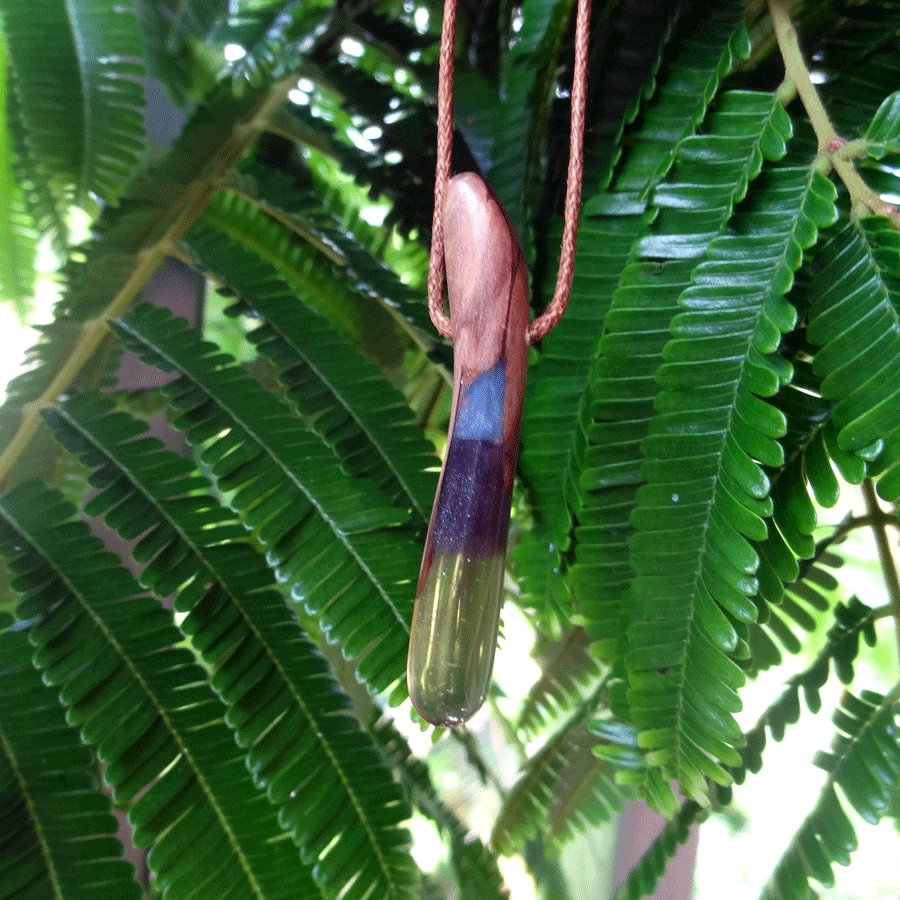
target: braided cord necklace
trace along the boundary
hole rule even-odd
[[[571,135],[560,261],[554,295],[545,312],[529,324],[528,275],[519,242],[498,199],[478,175],[468,172],[449,177],[453,127],[453,71],[456,0],[445,0],[439,67],[437,158],[428,294],[429,314],[437,330],[454,344],[454,386],[448,442],[425,546],[412,623],[406,679],[412,702],[424,719],[438,726],[452,726],[467,721],[482,705],[489,686],[499,626],[510,511],[526,373],[528,344],[541,340],[561,320],[570,296],[580,204],[590,0],[577,0],[574,77],[571,95]],[[450,317],[442,308],[446,278]]]

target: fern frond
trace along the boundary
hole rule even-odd
[[[771,476],[772,494],[775,505],[773,519],[776,529],[772,528],[762,552],[775,573],[786,575],[784,582],[792,582],[799,572],[799,563],[787,564],[784,557],[795,557],[799,560],[811,558],[815,547],[813,535],[817,522],[813,499],[824,507],[832,507],[839,497],[839,486],[832,467],[835,462],[843,476],[852,483],[859,483],[865,469],[859,456],[853,465],[851,453],[842,453],[837,441],[837,430],[830,414],[832,405],[824,398],[808,393],[801,399],[804,379],[798,379],[797,388],[783,388],[781,401],[776,400],[777,408],[796,414],[791,425],[798,426],[797,407],[803,405],[799,413],[814,416],[800,446],[792,446],[792,437],[786,434],[784,438],[785,462],[781,468],[773,467]]]
[[[818,753],[814,763],[828,773],[828,778],[813,809],[806,818],[761,893],[761,900],[805,900],[810,894],[810,879],[826,887],[834,886],[833,864],[849,865],[850,855],[857,845],[856,832],[836,791],[839,787],[848,804],[867,822],[876,823],[885,812],[900,773],[900,745],[897,740],[897,697],[865,691],[858,697],[846,692],[832,718],[837,729],[831,751]]]
[[[349,659],[362,658],[357,671],[372,690],[385,690],[397,681],[402,691],[413,594],[420,551],[410,531],[396,527],[408,519],[408,512],[394,508],[373,484],[343,474],[332,451],[294,416],[286,405],[244,372],[232,359],[167,312],[144,304],[135,307],[122,319],[109,326],[148,363],[180,376],[166,388],[175,427],[182,429],[189,443],[202,448],[201,456],[230,505],[265,548],[278,579],[290,585],[292,596],[318,617],[327,636],[341,642]]]
[[[746,745],[741,749],[742,765],[732,770],[735,782],[742,783],[748,773],[758,773],[762,767],[762,754],[766,745],[766,731],[777,741],[782,740],[789,725],[796,724],[801,713],[801,697],[810,712],[817,713],[821,708],[821,690],[827,682],[832,669],[842,684],[850,684],[854,674],[854,663],[859,653],[861,637],[871,647],[876,642],[875,623],[877,612],[853,597],[847,604],[838,604],[834,612],[834,623],[827,632],[825,643],[813,662],[804,670],[791,677],[781,694],[766,710],[753,727],[746,732]]]
[[[353,352],[322,319],[290,302],[291,296],[277,289],[269,296],[257,293],[249,305],[266,318],[268,324],[254,330],[249,337],[260,353],[285,369],[278,378],[287,390],[287,396],[305,416],[310,417],[311,428],[328,442],[353,476],[372,479],[397,507],[411,512],[414,525],[427,525],[436,488],[439,460],[432,445],[424,439],[402,394],[389,384],[378,369]]]
[[[248,86],[252,90],[281,79],[298,69],[317,38],[331,31],[337,8],[326,0],[290,0],[284,4],[267,5],[249,12],[242,43],[246,53],[232,68],[230,75],[236,93],[241,94]]]
[[[590,696],[581,702],[562,725],[528,761],[520,778],[507,795],[495,821],[490,843],[501,853],[509,855],[517,850],[529,839],[540,833],[552,844],[559,846],[585,827],[610,821],[621,808],[628,792],[616,783],[615,768],[606,757],[595,755],[594,748],[602,741],[588,730],[586,721],[594,713],[607,686],[602,682]]]
[[[381,307],[400,322],[418,346],[445,362],[449,371],[453,369],[450,356],[436,339],[428,316],[423,291],[401,281],[397,273],[380,259],[377,248],[369,244],[370,240],[384,241],[384,233],[358,219],[358,211],[341,208],[341,219],[331,207],[340,199],[338,195],[326,198],[311,190],[300,188],[294,181],[275,169],[259,164],[241,170],[241,177],[248,180],[252,197],[260,204],[263,211],[275,210],[300,228],[321,246],[339,254],[345,267],[344,275],[356,293],[371,300],[359,314],[365,316],[367,326],[372,327],[373,311]],[[227,230],[234,240],[242,242],[242,234],[248,239],[256,233],[252,221],[249,229],[238,229],[233,221]],[[347,212],[352,212],[352,218],[347,219]]]
[[[706,777],[727,781],[727,774],[708,760],[706,753],[732,765],[741,736],[730,714],[739,708],[735,691],[742,680],[724,655],[738,650],[739,635],[732,621],[748,623],[757,616],[750,598],[756,591],[756,556],[748,541],[766,537],[764,519],[771,511],[766,477],[753,458],[778,466],[782,451],[774,441],[785,429],[776,410],[757,399],[774,394],[783,376],[783,367],[766,359],[777,350],[781,334],[793,327],[794,311],[783,299],[806,248],[815,241],[817,229],[835,221],[834,190],[827,178],[801,168],[770,171],[754,195],[753,209],[738,218],[734,233],[714,239],[680,302],[685,311],[672,321],[674,340],[667,345],[657,379],[665,390],[656,403],[660,412],[644,442],[646,487],[639,489],[631,561],[637,575],[632,594],[635,623],[629,630],[630,703],[635,720],[649,731],[641,740],[670,777],[677,777],[686,795],[702,804]],[[715,706],[715,715],[699,713],[705,704],[682,693],[679,683],[696,685],[701,670],[718,683],[722,692],[707,692],[706,704]],[[735,254],[741,255],[741,297],[720,286],[723,273],[734,270]],[[653,686],[651,672],[666,668],[668,676]],[[703,370],[704,391],[696,389],[696,373]]]
[[[12,179],[11,172],[0,158],[0,299],[21,313],[29,308],[34,293],[35,267],[39,236],[27,208],[25,197],[21,189]]]
[[[267,261],[233,242],[217,229],[205,228],[206,216],[185,238],[204,267],[222,279],[264,323],[248,335],[259,351],[284,370],[281,377],[289,396],[317,432],[329,442],[352,474],[372,478],[395,504],[412,511],[418,523],[427,524],[436,487],[437,457],[418,429],[402,394],[388,383],[376,366],[364,360],[325,319],[309,310],[276,275]]]
[[[431,194],[433,186],[435,110],[409,91],[405,78],[397,78],[397,62],[388,61],[366,47],[364,39],[362,56],[351,65],[337,47],[334,29],[323,42],[323,50],[316,54],[316,66],[309,72],[316,86],[315,94],[283,114],[275,124],[277,133],[303,143],[336,160],[359,184],[368,186],[370,198],[384,197],[393,203],[383,223],[387,228],[395,227],[405,236],[428,234],[431,220],[430,205],[421,202],[422,197]],[[358,135],[368,124],[377,127],[379,132],[371,148],[360,149]],[[434,78],[434,71],[411,59],[399,64],[406,70],[419,70],[425,83]],[[347,25],[338,14],[335,29]]]
[[[173,623],[171,613],[141,592],[133,577],[75,515],[75,509],[57,493],[32,481],[16,487],[0,501],[0,551],[9,561],[14,591],[19,595],[18,618],[31,622],[27,635],[35,648],[33,659],[47,683],[57,688],[69,721],[80,728],[81,740],[95,749],[116,803],[128,808],[136,847],[152,846],[148,859],[160,891],[181,897],[199,890],[202,896],[256,898],[312,898],[320,896],[291,843],[277,839],[282,833],[270,802],[253,785],[241,752],[222,720],[222,708]]]
[[[792,630],[793,623],[808,631],[814,627],[814,616],[806,612],[806,605],[818,610],[827,609],[828,601],[815,582],[834,578],[825,570],[839,566],[843,559],[827,552],[830,538],[815,544],[813,534],[817,524],[816,504],[827,509],[834,506],[841,492],[837,472],[846,483],[859,484],[865,478],[866,462],[860,455],[841,449],[837,441],[837,430],[829,412],[834,404],[820,396],[821,381],[813,372],[808,359],[813,350],[802,340],[791,359],[794,375],[790,383],[783,385],[770,401],[786,418],[786,432],[780,441],[786,459],[783,467],[766,469],[775,508],[766,539],[753,545],[760,561],[756,574],[759,586],[753,602],[758,611],[757,622],[749,627],[750,658],[742,663],[753,674],[778,663],[782,659],[779,643],[792,653],[800,652],[802,643]],[[806,266],[798,280],[805,283],[792,293],[801,308],[808,289]]]
[[[573,628],[558,641],[551,642],[540,652],[541,666],[541,675],[529,691],[518,718],[517,730],[527,736],[536,736],[548,722],[583,699],[583,690],[600,678],[601,671],[596,659],[589,651],[590,638],[582,628]]]
[[[12,304],[19,314],[30,301],[34,282],[34,266],[37,249],[38,234],[28,209],[24,192],[15,177],[15,159],[7,118],[11,108],[7,102],[8,76],[7,56],[5,47],[0,41],[0,299]]]
[[[400,783],[409,799],[421,813],[433,821],[449,840],[452,866],[462,900],[499,900],[508,896],[495,856],[479,839],[468,834],[465,826],[440,797],[434,786],[426,763],[414,756],[407,742],[390,720],[386,719],[371,726],[371,733],[399,775]]]
[[[98,789],[94,762],[88,748],[79,741],[77,730],[66,723],[54,689],[44,684],[30,660],[32,650],[24,630],[10,630],[6,621],[0,621],[0,834],[0,870],[3,874],[0,895],[4,900],[59,896],[79,900],[101,895],[118,900],[136,900],[142,893],[134,877],[133,867],[122,857],[122,846],[116,837],[118,822],[112,814],[110,798]]]
[[[270,272],[284,281],[313,309],[329,320],[342,336],[357,347],[364,348],[378,344],[378,333],[373,339],[366,335],[367,324],[383,333],[391,326],[391,319],[370,295],[359,291],[344,266],[338,266],[308,242],[299,240],[291,230],[236,194],[220,192],[211,201],[200,220],[186,237],[188,247],[198,240],[202,250],[216,262],[214,240],[217,232],[219,246],[225,237],[247,256],[256,257],[255,265],[268,264]]]
[[[97,379],[79,377],[90,364],[105,372],[107,341],[104,319],[122,314],[205,206],[209,198],[248,147],[260,136],[274,110],[280,107],[292,86],[290,78],[235,97],[229,84],[220,85],[197,110],[160,165],[149,176],[134,181],[127,197],[117,208],[107,207],[94,223],[93,238],[72,254],[63,274],[68,284],[55,310],[56,319],[47,332],[52,337],[33,348],[32,367],[15,381],[0,412],[0,428],[10,439],[0,461],[0,475],[9,484],[12,469],[21,458],[35,454],[29,445],[37,430],[40,408],[53,403],[61,392],[80,386],[96,387]]]
[[[568,619],[568,597],[560,597],[559,576],[569,563],[573,510],[590,529],[594,514],[585,508],[582,469],[598,465],[585,460],[589,438],[592,367],[603,363],[598,344],[608,308],[636,240],[647,228],[647,205],[640,195],[655,182],[648,182],[648,172],[661,179],[669,167],[674,146],[697,127],[720,81],[746,42],[738,8],[728,6],[702,29],[678,36],[684,41],[668,77],[642,111],[642,118],[628,131],[634,145],[618,167],[607,193],[585,198],[571,296],[566,316],[542,343],[541,354],[529,377],[522,427],[521,466],[535,518],[534,528],[525,534],[514,556],[524,594],[541,610],[553,597],[559,619]],[[591,624],[600,613],[593,608],[593,599],[612,590],[596,578],[601,576],[579,547],[588,536],[582,534],[575,543],[581,574],[573,573],[572,581],[582,615]],[[595,161],[602,171],[584,173],[588,183],[604,181],[609,161],[604,153]],[[627,565],[621,546],[613,557]],[[597,628],[586,626],[593,637],[602,637]]]
[[[873,647],[876,639],[874,623],[878,613],[852,597],[848,605],[838,604],[834,614],[835,620],[826,637],[826,642],[813,662],[803,671],[792,677],[783,691],[746,734],[746,744],[740,749],[741,765],[728,769],[735,783],[743,785],[747,775],[760,772],[768,733],[776,741],[782,741],[788,726],[799,722],[802,701],[814,714],[821,709],[821,690],[827,682],[832,668],[842,683],[847,684],[853,679],[853,664],[859,652],[860,637]],[[704,820],[708,810],[693,801],[687,801],[681,807],[615,894],[613,900],[635,900],[652,892],[679,846],[687,840],[691,826]],[[601,751],[612,760],[622,759],[625,764],[636,748],[635,734],[619,723],[595,722],[591,726],[594,733],[611,743]],[[726,806],[731,802],[732,788],[715,785],[714,789],[719,805]],[[643,759],[636,769],[636,776],[644,764]]]
[[[623,152],[622,138],[656,95],[662,82],[665,91],[666,77],[657,78],[668,62],[676,62],[679,40],[693,44],[697,37],[689,23],[681,20],[682,7],[665,2],[644,3],[639,0],[623,0],[609,24],[609,41],[613,52],[607,57],[592,64],[589,75],[593,86],[603,85],[603,90],[593,90],[588,96],[587,120],[590,124],[584,150],[585,158],[584,196],[589,197],[610,184],[615,166]],[[705,55],[698,67],[710,73]],[[738,22],[733,18],[726,27],[732,32]],[[689,134],[697,123],[684,122]],[[716,27],[717,42],[722,38]]]
[[[666,346],[657,378],[664,391],[657,400],[658,413],[642,446],[647,459],[641,470],[649,483],[638,491],[631,561],[637,575],[631,592],[628,664],[632,686],[629,697],[635,721],[647,730],[641,741],[669,777],[677,778],[687,797],[703,803],[706,777],[727,782],[727,775],[706,754],[733,765],[737,759],[732,748],[743,740],[731,714],[739,708],[736,691],[742,679],[725,656],[738,650],[740,635],[734,624],[754,621],[757,557],[748,541],[766,538],[764,518],[771,513],[767,479],[755,459],[777,467],[783,454],[775,439],[785,431],[777,410],[758,399],[775,393],[786,372],[775,354],[782,334],[793,326],[795,313],[783,298],[802,259],[803,250],[814,243],[819,228],[833,223],[835,190],[825,177],[804,169],[769,170],[755,190],[751,207],[735,218],[731,233],[714,239],[679,303],[685,311],[672,320],[673,340]],[[726,272],[740,279],[740,295],[721,285]],[[719,684],[718,691],[704,690],[705,698],[693,693],[709,677]],[[766,130],[759,133],[762,151],[770,138],[783,154],[783,144]],[[667,676],[654,684],[655,670],[667,669]],[[703,371],[703,388],[697,386],[697,373]],[[700,141],[711,152],[712,137]]]
[[[634,529],[630,517],[635,505],[637,487],[643,482],[641,445],[654,414],[654,401],[657,393],[656,370],[663,361],[662,350],[670,335],[670,322],[678,310],[677,297],[687,288],[694,264],[687,241],[696,241],[693,252],[702,252],[712,229],[723,227],[731,209],[761,165],[761,147],[772,153],[782,152],[790,122],[771,96],[740,93],[725,95],[712,120],[723,133],[685,137],[681,141],[685,158],[659,186],[660,217],[635,247],[635,256],[618,279],[591,376],[589,416],[583,471],[580,477],[581,504],[573,581],[589,634],[601,640],[602,653],[611,654],[618,631],[622,597],[632,578],[627,547]],[[630,172],[631,204],[642,187],[638,180],[646,165],[663,168],[673,149],[665,144],[642,161],[643,151],[635,151],[623,160],[624,172]],[[705,168],[718,153],[733,159],[727,175],[721,170],[705,172]],[[728,135],[732,128],[747,128],[746,143],[741,147]],[[610,211],[628,207],[629,195],[609,199]],[[642,260],[647,253],[662,259]],[[699,191],[690,185],[708,185]],[[703,82],[704,96],[710,84]]]
[[[239,537],[243,529],[213,498],[197,492],[204,480],[190,462],[164,449],[160,442],[146,436],[145,425],[114,409],[111,401],[99,395],[79,395],[47,414],[58,438],[95,470],[90,481],[100,491],[87,503],[86,512],[101,516],[127,540],[143,534],[133,553],[144,567],[138,579],[162,597],[178,590],[174,609],[186,615],[181,627],[211,673],[211,684],[228,708],[226,723],[234,730],[256,784],[278,809],[280,824],[290,830],[323,893],[335,896],[358,877],[362,864],[377,860],[366,876],[374,897],[406,898],[415,868],[404,850],[408,837],[400,825],[409,813],[373,742],[348,711],[349,703],[316,650],[301,633],[261,555]],[[348,864],[342,854],[349,845],[361,855]]]
[[[875,217],[851,221],[821,250],[821,266],[810,287],[810,295],[814,298],[809,310],[808,338],[819,347],[813,359],[813,370],[822,378],[821,389],[823,396],[835,402],[830,415],[838,429],[837,444],[844,451],[863,452],[879,441],[872,470],[880,475],[877,490],[886,499],[894,501],[900,494],[900,405],[897,401],[900,388],[900,350],[900,237],[887,220]]]
[[[750,655],[748,659],[741,659],[741,663],[752,675],[782,662],[781,646],[791,654],[801,653],[805,645],[805,635],[796,635],[795,628],[811,633],[818,624],[822,613],[829,609],[830,602],[829,595],[839,584],[830,570],[843,565],[843,558],[827,551],[828,539],[817,546],[812,560],[803,561],[795,580],[785,585],[770,567],[765,555],[771,545],[767,542],[755,548],[760,555],[759,579],[760,587],[752,601],[759,611],[757,622],[750,624],[746,638]],[[775,530],[770,523],[770,533]]]
[[[10,449],[22,428],[23,407],[39,398],[65,363],[68,354],[79,338],[80,324],[65,316],[60,316],[48,325],[37,326],[38,341],[25,352],[22,369],[6,386],[7,397],[0,410],[0,443],[4,448],[4,460],[10,455]],[[26,450],[10,463],[4,473],[7,485],[34,477],[48,477],[59,469],[60,455],[58,448],[39,415],[35,434],[30,440]],[[95,387],[107,373],[107,354],[97,354],[72,381],[72,389]]]
[[[73,203],[93,211],[98,203],[115,203],[138,166],[143,148],[143,89],[139,79],[143,76],[141,36],[133,11],[110,0],[92,0],[72,6],[56,0],[37,5],[17,0],[7,0],[0,8],[0,20],[14,76],[13,85],[35,176],[47,180],[61,208]]]
[[[39,233],[48,233],[52,248],[62,253],[69,243],[69,227],[65,216],[66,210],[61,208],[53,187],[45,178],[43,172],[33,158],[27,139],[27,130],[19,113],[18,97],[13,87],[15,73],[9,69],[8,54],[5,58],[5,94],[4,98],[6,117],[4,136],[9,142],[7,153],[10,158],[14,177],[23,197],[28,215]]]
[[[613,895],[612,900],[636,900],[653,895],[659,881],[663,876],[670,861],[691,836],[691,829],[707,815],[707,811],[699,804],[688,800],[680,807],[678,812],[663,828]]]
[[[228,13],[230,4],[225,0],[137,0],[134,8],[142,26],[148,69],[160,82],[178,105],[198,99],[210,88],[216,73],[212,55],[205,47],[212,34]]]

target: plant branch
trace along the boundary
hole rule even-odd
[[[836,158],[849,160],[854,158],[863,157],[867,155],[870,143],[866,138],[859,138],[854,140],[845,142],[841,147],[834,151],[834,155]]]
[[[869,514],[849,517],[838,524],[827,526],[835,529],[834,533],[827,539],[829,545],[836,543],[852,531],[861,528],[873,526],[878,523],[884,526],[900,527],[900,522],[882,511],[880,514]]]
[[[896,228],[900,228],[900,210],[885,201],[866,184],[844,150],[848,142],[837,133],[823,105],[817,90],[811,79],[800,49],[796,31],[791,21],[785,0],[769,0],[769,8],[778,44],[784,63],[788,87],[795,89],[806,111],[818,141],[820,165],[827,169],[832,167],[849,192],[852,206],[864,214],[873,214],[887,216]],[[782,96],[788,96],[792,91],[783,89]]]
[[[135,254],[135,268],[100,315],[83,323],[78,337],[68,356],[50,383],[37,399],[23,406],[20,427],[0,457],[0,486],[7,487],[11,471],[37,431],[41,420],[41,411],[54,405],[102,343],[107,334],[106,322],[123,314],[154,272],[183,237],[251,143],[265,130],[272,115],[283,104],[297,79],[293,74],[276,83],[262,95],[251,116],[236,123],[204,171],[203,177],[187,185],[177,200],[166,211],[162,218],[170,223],[160,235],[154,227],[148,228],[145,243]]]
[[[900,662],[900,581],[891,549],[890,543],[884,521],[885,514],[880,505],[871,479],[866,479],[863,483],[863,491],[869,512],[873,519],[871,526],[875,539],[890,605],[895,621],[895,632],[897,640],[898,662]]]

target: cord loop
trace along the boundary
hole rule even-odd
[[[556,284],[553,297],[544,313],[531,322],[526,331],[526,340],[529,344],[539,341],[555,327],[563,316],[570,296],[575,257],[583,171],[583,144],[589,35],[590,0],[577,0],[575,55],[571,101],[570,147],[564,215],[564,226]],[[443,205],[450,173],[453,130],[453,100],[454,44],[457,0],[445,0],[439,61],[437,156],[431,245],[428,280],[428,310],[435,328],[445,337],[452,340],[452,322],[443,310],[444,266],[443,231]]]

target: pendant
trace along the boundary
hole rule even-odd
[[[413,616],[407,671],[409,695],[420,716],[436,726],[452,726],[467,721],[482,706],[490,683],[502,601],[509,519],[527,363],[528,279],[522,251],[500,203],[480,177],[470,172],[450,178],[443,210],[445,267],[454,345],[454,386],[448,443],[426,541]]]

